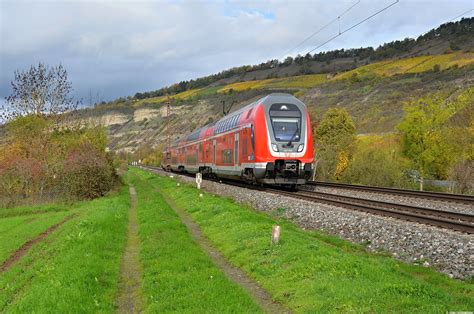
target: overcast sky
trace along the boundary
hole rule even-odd
[[[308,1],[99,1],[38,1],[0,0],[0,99],[10,94],[10,83],[15,69],[26,69],[32,64],[43,62],[51,65],[61,63],[66,67],[75,90],[75,95],[88,103],[89,93],[93,94],[93,100],[109,100],[143,91],[153,90],[176,82],[215,73],[234,66],[259,63],[274,58],[279,58],[309,35],[342,13],[358,0]],[[416,36],[474,7],[474,0],[402,0],[394,6],[316,51],[366,46],[375,46],[397,39]],[[354,8],[341,17],[340,24],[336,22],[290,54],[305,53],[334,35],[393,2],[389,0],[361,0]],[[467,16],[474,15],[472,10]]]

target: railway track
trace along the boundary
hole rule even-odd
[[[441,201],[449,201],[463,203],[468,204],[474,206],[474,196],[466,195],[443,193],[411,190],[392,188],[377,187],[371,186],[355,185],[339,183],[335,183],[315,181],[311,181],[307,182],[307,186],[318,186],[342,189],[358,190],[362,191],[396,195],[401,196],[417,197],[427,199]]]
[[[474,215],[449,211],[447,211],[388,202],[377,201],[373,200],[318,192],[304,191],[291,192],[287,191],[273,190],[272,193],[283,195],[299,199],[332,205],[354,210],[390,217],[413,222],[421,223],[462,232],[470,234],[474,234]]]
[[[471,234],[474,234],[474,215],[469,214],[435,209],[374,200],[321,192],[303,190],[295,191],[291,191],[270,187],[253,186],[237,181],[226,181],[222,183],[254,190],[257,190],[308,201],[327,204],[341,207],[349,209],[389,217],[396,218],[402,220],[420,223]],[[155,167],[144,167],[152,170],[161,172],[162,170]]]

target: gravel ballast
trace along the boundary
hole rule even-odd
[[[318,186],[312,187],[309,189],[315,191],[339,195],[355,197],[366,199],[396,203],[407,205],[416,206],[441,210],[464,213],[470,214],[474,214],[474,207],[468,204],[453,201],[451,202],[425,199],[418,197],[411,197],[388,194],[370,192],[328,187]]]
[[[207,191],[222,196],[227,196],[242,204],[247,204],[259,211],[271,212],[277,210],[305,229],[320,230],[347,240],[365,245],[369,251],[384,251],[388,252],[398,259],[411,263],[415,263],[428,267],[433,267],[453,278],[465,279],[474,275],[474,236],[426,225],[354,211],[326,204],[321,204],[239,187],[206,180],[202,183],[202,188]],[[187,182],[194,183],[194,178],[172,174],[173,177]],[[168,173],[158,172],[162,174],[171,175]]]

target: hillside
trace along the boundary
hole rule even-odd
[[[382,61],[359,67],[349,71],[337,73],[303,75],[280,78],[247,81],[190,90],[170,96],[171,108],[170,126],[173,138],[177,138],[205,124],[222,116],[222,100],[228,108],[233,102],[232,111],[263,95],[276,91],[289,92],[300,98],[318,118],[330,107],[345,107],[354,118],[358,133],[371,133],[392,132],[395,125],[401,120],[403,106],[407,101],[437,92],[442,92],[448,95],[467,88],[473,84],[474,62],[474,53],[458,51],[439,55],[415,57]],[[130,99],[110,103],[82,112],[107,125],[112,141],[109,147],[114,150],[132,152],[142,145],[154,146],[162,142],[165,136],[166,96],[141,99]]]
[[[415,39],[407,39],[385,44],[376,49],[370,48],[331,51],[302,57],[290,58],[275,65],[275,59],[259,65],[238,67],[207,77],[180,83],[152,92],[141,93],[107,103],[97,104],[95,108],[82,111],[80,115],[99,121],[107,126],[111,138],[110,149],[117,151],[134,152],[141,146],[154,147],[160,144],[166,136],[166,104],[168,97],[171,102],[170,132],[175,139],[222,116],[222,102],[228,109],[232,104],[231,111],[236,110],[255,99],[272,92],[290,92],[305,102],[317,121],[329,107],[345,107],[353,117],[359,134],[393,132],[403,113],[403,105],[408,101],[438,92],[448,95],[462,91],[473,84],[474,62],[474,38],[472,34],[474,17],[454,23],[445,24]],[[205,83],[202,87],[191,88]],[[164,96],[165,91],[171,96]]]

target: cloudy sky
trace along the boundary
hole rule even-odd
[[[0,0],[0,99],[10,94],[10,83],[15,69],[26,69],[32,64],[43,62],[51,65],[61,63],[67,68],[75,89],[75,95],[88,103],[89,94],[93,94],[93,100],[109,100],[143,91],[151,90],[180,81],[210,74],[235,66],[260,63],[269,59],[280,58],[305,38],[345,11],[359,0],[307,1],[134,1],[77,0],[41,1]],[[316,51],[365,46],[377,46],[386,42],[407,37],[414,37],[474,7],[474,0],[401,0],[396,5]],[[336,34],[390,4],[393,0],[362,0],[341,18],[339,23],[334,23],[290,54],[305,53]],[[465,16],[473,16],[473,10]]]

